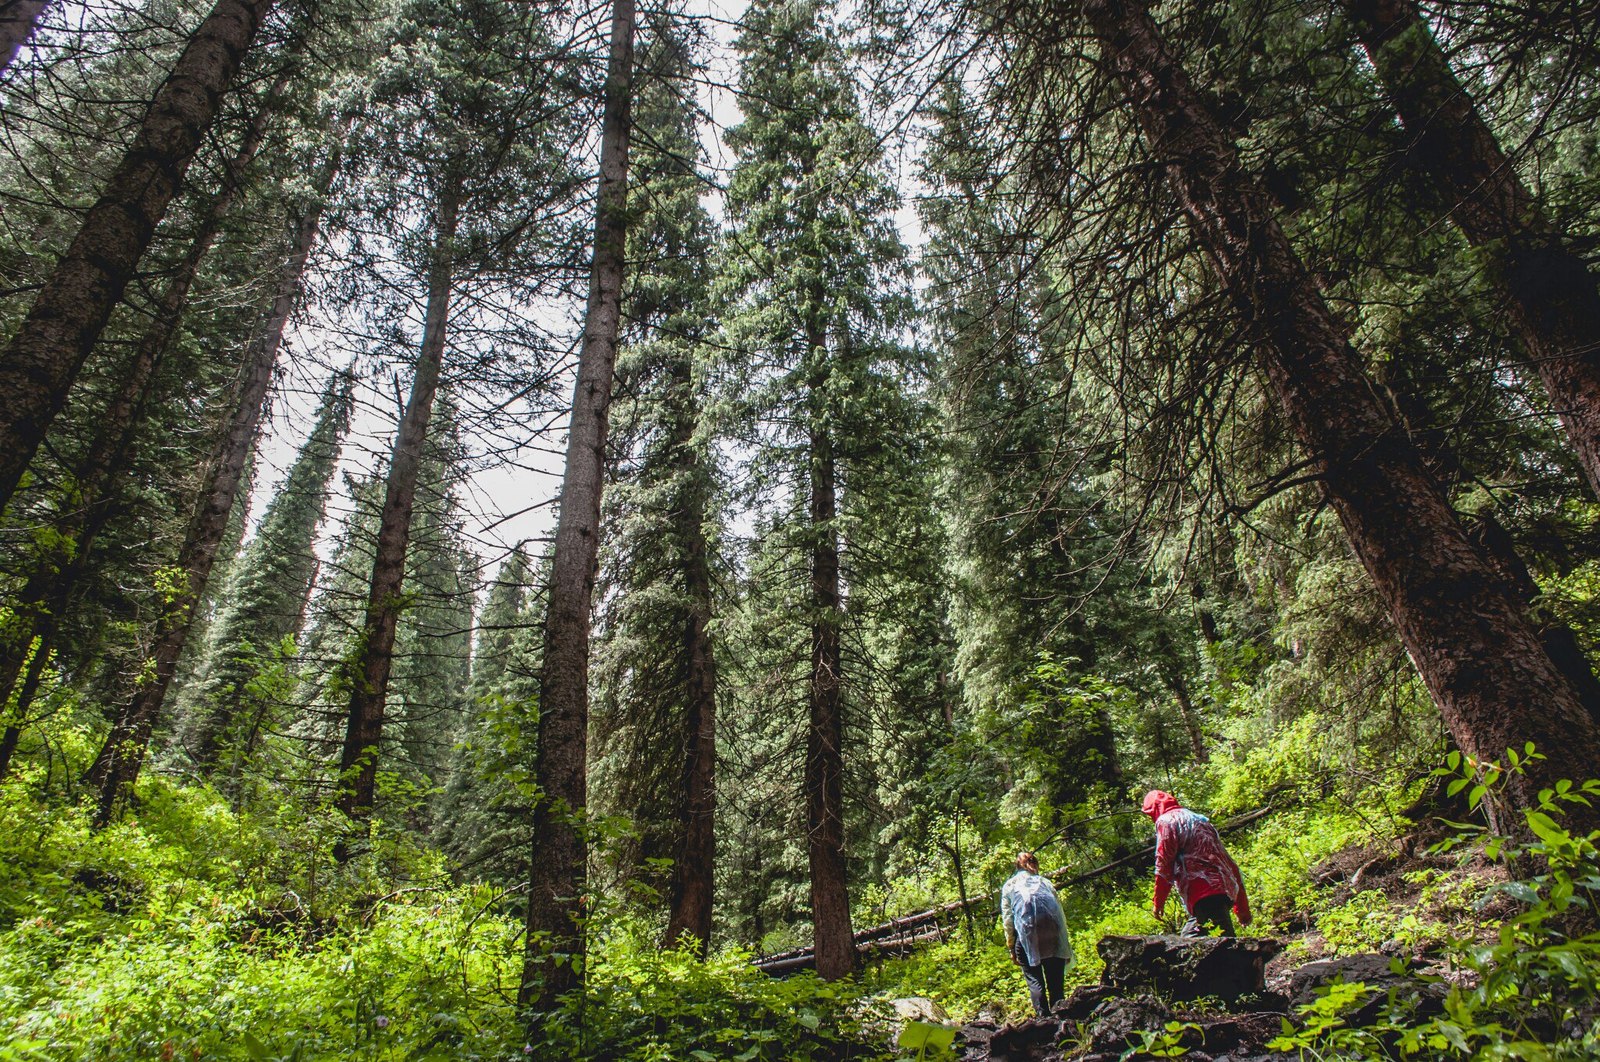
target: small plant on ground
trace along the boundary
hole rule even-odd
[[[1444,994],[1437,1012],[1422,1018],[1402,991],[1390,990],[1377,1021],[1360,1028],[1350,1026],[1346,1015],[1372,998],[1372,990],[1361,983],[1333,985],[1303,1012],[1299,1030],[1285,1023],[1284,1034],[1270,1046],[1308,1058],[1516,1058],[1546,1060],[1592,1058],[1600,1051],[1600,933],[1593,931],[1600,913],[1600,831],[1578,836],[1561,825],[1564,807],[1600,799],[1600,780],[1577,784],[1566,780],[1539,793],[1537,806],[1521,812],[1527,831],[1522,837],[1496,835],[1468,824],[1452,823],[1458,832],[1438,850],[1466,849],[1509,867],[1531,867],[1535,872],[1497,887],[1523,907],[1486,942],[1469,935],[1454,938],[1447,947],[1453,963],[1470,974],[1471,987],[1453,986]],[[1465,790],[1471,808],[1493,798],[1506,775],[1519,772],[1540,754],[1529,744],[1521,753],[1508,749],[1504,764],[1483,764],[1453,752],[1438,774],[1451,779],[1446,790],[1451,796]],[[1415,978],[1420,985],[1438,978]]]

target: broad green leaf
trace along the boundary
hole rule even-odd
[[[909,1050],[921,1050],[925,1048],[928,1040],[929,1030],[933,1027],[928,1023],[917,1021],[908,1021],[900,1033],[897,1042],[899,1047]]]
[[[1525,816],[1530,828],[1544,843],[1552,845],[1558,845],[1570,842],[1571,838],[1556,822],[1543,812],[1535,811],[1526,811]]]
[[[1539,896],[1536,890],[1524,882],[1509,882],[1500,886],[1498,890],[1524,903],[1533,904],[1539,902]]]

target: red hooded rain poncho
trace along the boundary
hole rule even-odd
[[[1186,909],[1192,912],[1195,902],[1217,894],[1227,895],[1243,925],[1250,922],[1248,901],[1239,868],[1225,850],[1216,829],[1205,816],[1184,808],[1168,793],[1154,789],[1145,796],[1141,810],[1154,821],[1156,833],[1154,912],[1159,919],[1169,893],[1175,883]]]

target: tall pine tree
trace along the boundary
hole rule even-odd
[[[313,427],[249,544],[235,563],[194,681],[186,691],[188,723],[184,746],[198,769],[220,778],[236,778],[271,714],[282,708],[254,684],[284,654],[286,641],[298,635],[305,601],[317,568],[314,544],[326,510],[327,493],[350,416],[352,378],[342,374],[330,382]]]
[[[906,311],[904,252],[891,221],[898,199],[883,167],[878,135],[863,121],[843,47],[829,23],[831,8],[811,0],[753,4],[739,39],[742,122],[727,133],[737,157],[727,196],[731,226],[722,281],[734,304],[727,340],[745,366],[747,441],[756,448],[759,481],[768,485],[767,566],[752,574],[774,630],[765,635],[783,656],[774,666],[791,684],[786,691],[804,706],[804,831],[818,972],[828,979],[854,970],[846,861],[845,784],[847,710],[860,707],[847,666],[846,643],[858,587],[846,581],[853,523],[870,509],[909,445],[903,393],[909,356],[896,339]]]

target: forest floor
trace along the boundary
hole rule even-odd
[[[1323,915],[1323,923],[1350,928],[1356,918],[1366,923],[1365,937],[1380,953],[1396,956],[1434,952],[1441,941],[1422,926],[1468,928],[1476,938],[1487,939],[1499,922],[1516,914],[1515,904],[1496,889],[1510,880],[1506,867],[1477,853],[1466,857],[1433,850],[1449,833],[1435,824],[1396,838],[1363,843],[1341,850],[1311,869],[1311,880],[1325,890],[1319,900],[1320,912],[1296,912],[1269,930],[1287,945],[1266,969],[1269,987],[1297,966],[1349,952],[1330,940],[1320,927],[1316,913]],[[1469,901],[1475,918],[1464,924],[1464,901]],[[1393,933],[1380,941],[1381,926],[1392,923]]]
[[[1046,1020],[1017,1015],[1006,1000],[993,1000],[964,1015],[954,1048],[968,1062],[1093,1062],[1179,1056],[1198,1062],[1253,1062],[1292,1054],[1321,1058],[1320,1041],[1342,1043],[1351,1058],[1397,1055],[1406,1023],[1443,1022],[1451,990],[1469,993],[1482,987],[1480,972],[1459,961],[1462,948],[1489,948],[1520,908],[1505,890],[1513,881],[1504,864],[1469,850],[1441,851],[1438,845],[1453,832],[1433,820],[1396,837],[1368,840],[1343,848],[1310,868],[1309,882],[1319,890],[1315,907],[1252,929],[1237,952],[1220,940],[1216,956],[1202,960],[1190,999],[1170,982],[1188,947],[1169,937],[1145,938],[1149,981],[1109,962],[1100,984],[1079,985]],[[1203,986],[1227,982],[1235,960],[1248,978],[1256,944],[1275,952],[1265,964],[1254,958],[1260,992],[1213,997]],[[1597,1014],[1592,998],[1579,1019],[1558,1032],[1581,1041]],[[1290,1023],[1299,1026],[1299,1043],[1284,1041]],[[1523,1057],[1555,1057],[1525,1044]],[[1117,949],[1105,939],[1098,950],[1109,958]]]
[[[1138,939],[1155,931],[1144,863],[1063,892],[1079,960],[1068,977],[1081,1013],[1053,1024],[1028,1021],[1023,981],[1004,950],[992,906],[974,912],[973,930],[867,968],[856,982],[827,984],[806,973],[776,979],[757,970],[748,951],[728,947],[708,959],[659,948],[660,928],[640,911],[613,904],[596,915],[585,988],[530,1037],[515,1002],[523,950],[515,893],[484,883],[460,883],[439,853],[375,831],[372,853],[342,869],[329,860],[329,824],[288,807],[269,814],[236,812],[206,789],[152,783],[135,815],[110,830],[92,831],[82,805],[47,798],[29,777],[0,789],[0,1062],[119,1059],[370,1060],[551,1059],[627,1060],[952,1058],[952,1052],[889,1042],[908,1029],[990,1032],[969,1058],[1242,1058],[1213,1050],[1225,1044],[1256,1050],[1294,1017],[1312,1055],[1380,1059],[1400,1035],[1459,1037],[1466,1050],[1416,1050],[1414,1057],[1470,1057],[1491,1037],[1599,1048],[1591,1021],[1600,939],[1561,936],[1548,920],[1555,877],[1513,879],[1475,843],[1437,851],[1449,828],[1349,807],[1333,797],[1286,807],[1228,839],[1249,878],[1258,918],[1243,940],[1280,939],[1282,952],[1265,967],[1264,991],[1243,1010],[1205,999],[1175,1008],[1138,991],[1099,991],[1101,938]],[[1346,969],[1355,980],[1387,977],[1390,958],[1408,959],[1424,994],[1454,993],[1449,1028],[1412,993],[1345,995],[1306,1015],[1306,969],[1363,956],[1374,958]],[[889,1001],[926,996],[930,1021],[887,1032]],[[1591,845],[1567,861],[1568,884],[1600,879]],[[1532,1022],[1508,1017],[1507,1001],[1529,998],[1549,1014]],[[1372,1009],[1374,1025],[1358,1029],[1335,1018],[1335,1007]],[[1022,1053],[992,1053],[1000,1031],[1031,1040]],[[1106,859],[1086,845],[1084,868]]]
[[[1504,858],[1488,858],[1479,844],[1448,844],[1460,831],[1440,819],[1425,816],[1392,832],[1382,830],[1336,849],[1305,868],[1296,902],[1269,908],[1244,937],[1238,958],[1246,965],[1264,948],[1269,959],[1254,958],[1258,991],[1222,997],[1173,989],[1170,979],[1186,953],[1168,937],[1116,936],[1135,928],[1114,918],[1101,922],[1113,932],[1077,941],[1080,958],[1090,949],[1111,960],[1104,969],[1080,962],[1069,977],[1069,995],[1049,1019],[1034,1019],[1021,1001],[1019,973],[994,968],[988,990],[957,999],[948,1016],[930,1006],[929,1022],[960,1028],[952,1049],[971,1062],[1092,1062],[1161,1057],[1234,1062],[1291,1056],[1367,1058],[1452,1056],[1474,1057],[1493,1040],[1519,1043],[1507,1057],[1591,1057],[1597,1015],[1593,935],[1580,939],[1570,955],[1566,937],[1548,925],[1528,889],[1514,879]],[[1116,954],[1140,939],[1153,962],[1152,983],[1143,983]],[[1528,1003],[1521,1025],[1500,1024],[1507,994],[1537,999],[1560,1001],[1536,1015],[1542,1003]],[[1194,980],[1228,977],[1225,954]]]

